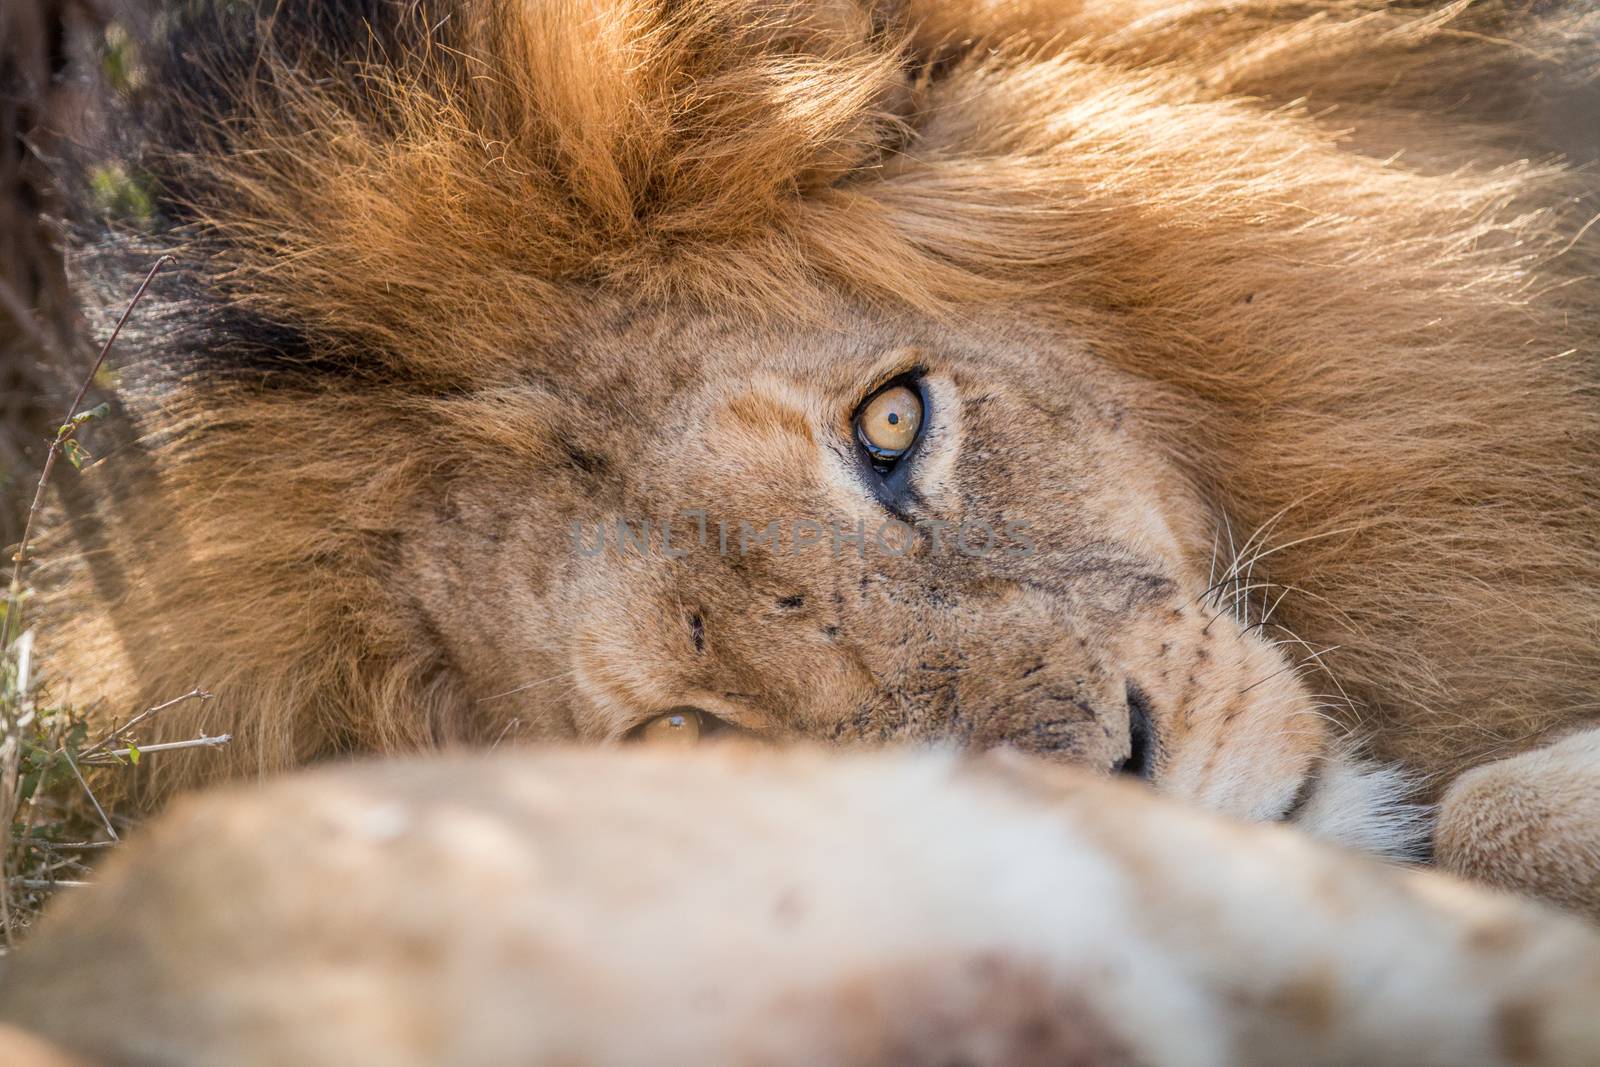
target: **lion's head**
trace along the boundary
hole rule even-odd
[[[1228,810],[1269,818],[1289,809],[1324,743],[1326,727],[1272,632],[1234,605],[1248,579],[1223,548],[1213,566],[1215,519],[1187,478],[1142,430],[1139,384],[1101,365],[1072,336],[1022,330],[1016,318],[955,328],[837,306],[823,327],[758,330],[714,313],[625,325],[570,350],[579,372],[564,405],[574,416],[539,445],[543,470],[501,461],[450,484],[395,549],[410,600],[476,713],[537,735],[687,740],[727,728],[774,739],[951,741],[982,746],[1007,745],[1146,775]],[[533,421],[514,394],[461,400],[460,419],[512,425]]]
[[[435,5],[204,6],[172,28],[135,122],[160,206],[153,233],[97,242],[89,263],[103,280],[176,240],[181,261],[144,311],[124,394],[143,444],[106,463],[112,527],[77,524],[89,548],[66,586],[109,605],[67,661],[79,684],[108,684],[120,707],[203,683],[220,699],[166,727],[233,730],[226,768],[280,766],[343,750],[515,737],[682,741],[730,730],[769,738],[1009,745],[1150,778],[1157,786],[1240,816],[1305,815],[1339,837],[1393,800],[1393,779],[1351,769],[1348,733],[1384,725],[1376,754],[1437,771],[1542,729],[1593,692],[1597,669],[1568,655],[1599,620],[1596,532],[1580,521],[1595,488],[1596,421],[1579,340],[1594,301],[1557,281],[1573,262],[1560,167],[1506,166],[1505,98],[1445,111],[1468,84],[1498,86],[1527,56],[1447,18],[1339,4],[1023,5],[604,0],[540,5],[466,1]],[[1433,726],[1472,709],[1477,731],[1444,745]],[[1555,649],[1565,658],[1539,678],[1516,665]]]

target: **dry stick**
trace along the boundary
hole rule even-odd
[[[83,753],[79,753],[79,762],[86,766],[116,765],[132,756],[135,751],[141,755],[166,751],[203,747],[219,747],[232,741],[231,733],[214,736],[202,736],[191,740],[151,744],[152,745],[117,749],[102,753],[92,759],[85,759]]]
[[[150,717],[187,700],[196,699],[203,701],[211,699],[212,693],[197,688],[189,692],[147,709],[135,716],[123,725],[114,727],[105,737],[84,749],[79,750],[78,756],[81,761],[104,748]]]
[[[65,760],[98,814],[110,838],[114,841],[121,840],[106,813],[84,778],[76,762],[70,754],[63,753]]]
[[[72,869],[89,870],[78,858],[56,855],[51,855],[42,862],[38,869],[37,876],[49,878],[56,878],[63,877],[61,872]]]
[[[0,657],[8,652],[13,620],[19,618],[22,574],[36,517],[42,506],[47,485],[65,441],[75,432],[78,409],[121,331],[158,272],[174,259],[167,254],[157,259],[141,283],[104,344],[73,400],[66,417],[52,441],[25,520],[22,536],[15,554],[0,624]],[[22,743],[20,727],[13,719],[9,701],[0,698],[0,870],[9,865],[12,841],[12,822],[16,810]],[[0,882],[0,930],[8,947],[14,943],[10,888],[8,882]],[[110,831],[110,823],[74,763],[68,762]],[[27,312],[26,307],[9,307],[12,313]],[[23,321],[23,330],[31,323]]]

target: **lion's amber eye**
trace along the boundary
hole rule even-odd
[[[684,707],[675,709],[656,716],[635,729],[629,735],[631,739],[653,745],[688,747],[698,743],[706,725],[705,718],[697,709]]]
[[[909,385],[896,384],[883,389],[868,400],[857,416],[856,427],[859,440],[876,461],[891,461],[903,455],[916,440],[923,416],[922,399]]]

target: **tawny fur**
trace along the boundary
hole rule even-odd
[[[1551,745],[1475,769],[1457,779],[1441,801],[1444,813],[1435,847],[1441,865],[1504,888],[1529,890],[1574,910],[1600,913],[1600,777],[1594,770],[1600,763],[1600,733],[1588,730]]]
[[[1600,934],[1569,917],[1426,872],[1392,870],[1279,829],[1221,821],[1075,769],[1013,758],[744,751],[598,753],[588,749],[387,762],[308,773],[266,786],[185,798],[109,862],[96,888],[66,892],[0,977],[0,1022],[28,1028],[92,1063],[498,1066],[505,1063],[950,1064],[1202,1067],[1381,1065],[1400,1067],[1587,1067],[1600,1057]]]
[[[814,328],[843,303],[958,329],[998,309],[1073,340],[1138,387],[1122,394],[1139,424],[1205,503],[1181,518],[1180,539],[1200,570],[1219,522],[1274,549],[1263,566],[1288,594],[1275,618],[1311,649],[1329,648],[1345,725],[1371,738],[1372,751],[1436,782],[1593,718],[1600,689],[1600,424],[1594,339],[1600,333],[1588,177],[1517,142],[1540,91],[1557,92],[1593,27],[1480,3],[1428,11],[1374,3],[855,4],[850,3],[573,1],[560,4],[461,3],[442,21],[420,4],[405,48],[328,60],[264,33],[252,104],[210,116],[202,99],[177,109],[196,139],[191,155],[146,161],[184,200],[185,274],[224,306],[299,330],[315,362],[358,366],[352,386],[318,387],[312,363],[194,385],[181,368],[128,393],[159,492],[127,492],[54,603],[106,602],[57,660],[73,694],[104,695],[116,715],[203,683],[223,698],[167,714],[163,735],[233,731],[229,750],[163,764],[169,782],[285,766],[353,748],[399,749],[502,735],[509,724],[461,688],[397,593],[394,537],[459,469],[553,465],[576,435],[625,452],[632,432],[617,411],[573,410],[654,373],[637,341],[608,353],[606,334],[702,308],[776,332]],[[142,348],[159,350],[164,319],[155,310]],[[559,737],[568,726],[554,718],[527,733]],[[550,490],[556,512],[582,494]]]

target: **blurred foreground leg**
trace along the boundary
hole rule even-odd
[[[567,751],[396,763],[326,771],[180,803],[109,864],[98,887],[64,895],[0,980],[0,1016],[91,1062],[186,1064],[1207,1064],[1600,1064],[1600,937],[1573,919],[1431,875],[1383,868],[1276,828],[1238,826],[1168,805],[1138,788],[1020,759],[878,753],[845,756],[723,749],[687,753]]]

